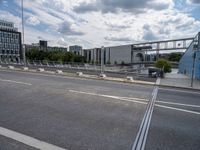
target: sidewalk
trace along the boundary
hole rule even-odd
[[[173,70],[172,73],[167,73],[165,76],[165,78],[161,79],[160,85],[164,85],[178,87],[188,88],[192,88],[191,85],[191,80],[188,76],[181,74],[176,73],[178,72],[177,70]],[[193,84],[193,88],[196,89],[200,89],[200,80],[194,80]]]

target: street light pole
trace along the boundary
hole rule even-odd
[[[104,46],[102,46],[101,49],[101,74],[103,74],[103,58]]]
[[[22,46],[23,60],[25,67],[26,65],[26,60],[25,49],[25,45],[24,42],[25,42],[24,38],[25,40],[24,35],[25,37],[24,32],[24,5],[23,0],[21,0],[21,6],[22,20]]]

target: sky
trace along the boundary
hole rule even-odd
[[[38,43],[39,40],[47,40],[49,45],[66,47],[70,45],[80,45],[86,48],[91,48],[105,46],[112,46],[138,43],[146,41],[154,41],[158,40],[194,37],[200,30],[200,0],[24,0],[24,11],[25,33],[25,44]],[[5,20],[14,22],[15,26],[21,32],[21,0],[0,0],[0,20]]]

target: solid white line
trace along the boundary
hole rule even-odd
[[[50,144],[43,141],[41,141],[32,137],[19,133],[16,132],[2,127],[0,127],[0,135],[3,135],[4,136],[20,142],[32,147],[37,148],[35,149],[48,150],[66,150],[66,149]]]
[[[121,101],[132,102],[143,104],[147,104],[147,101],[149,100],[138,98],[128,98],[128,99],[123,97],[108,95],[94,93],[86,92],[81,91],[69,90],[69,92],[81,94],[83,94],[95,96],[104,97],[109,98],[116,99]]]
[[[200,115],[200,112],[192,111],[178,108],[166,106],[161,105],[157,104],[155,104],[155,106],[163,108],[167,108],[168,109],[180,111],[194,114]]]
[[[184,90],[172,89],[160,88],[158,89],[166,91],[179,92],[185,93],[196,94],[200,94],[200,92],[190,91]],[[191,90],[192,90],[192,89],[191,88]]]
[[[27,85],[31,86],[33,84],[29,83],[28,83],[17,81],[4,79],[0,79],[0,81],[5,82],[7,82],[19,84]]]
[[[169,104],[176,105],[189,107],[193,107],[200,108],[200,105],[193,105],[181,103],[168,102],[164,101],[155,101],[158,103]]]

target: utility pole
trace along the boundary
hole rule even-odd
[[[22,17],[21,15],[22,19],[22,46],[23,60],[25,67],[26,65],[26,60],[25,47],[25,43],[23,42],[25,42],[24,38],[25,40],[24,35],[25,37],[24,32],[24,5],[23,0],[21,0],[21,9]]]

